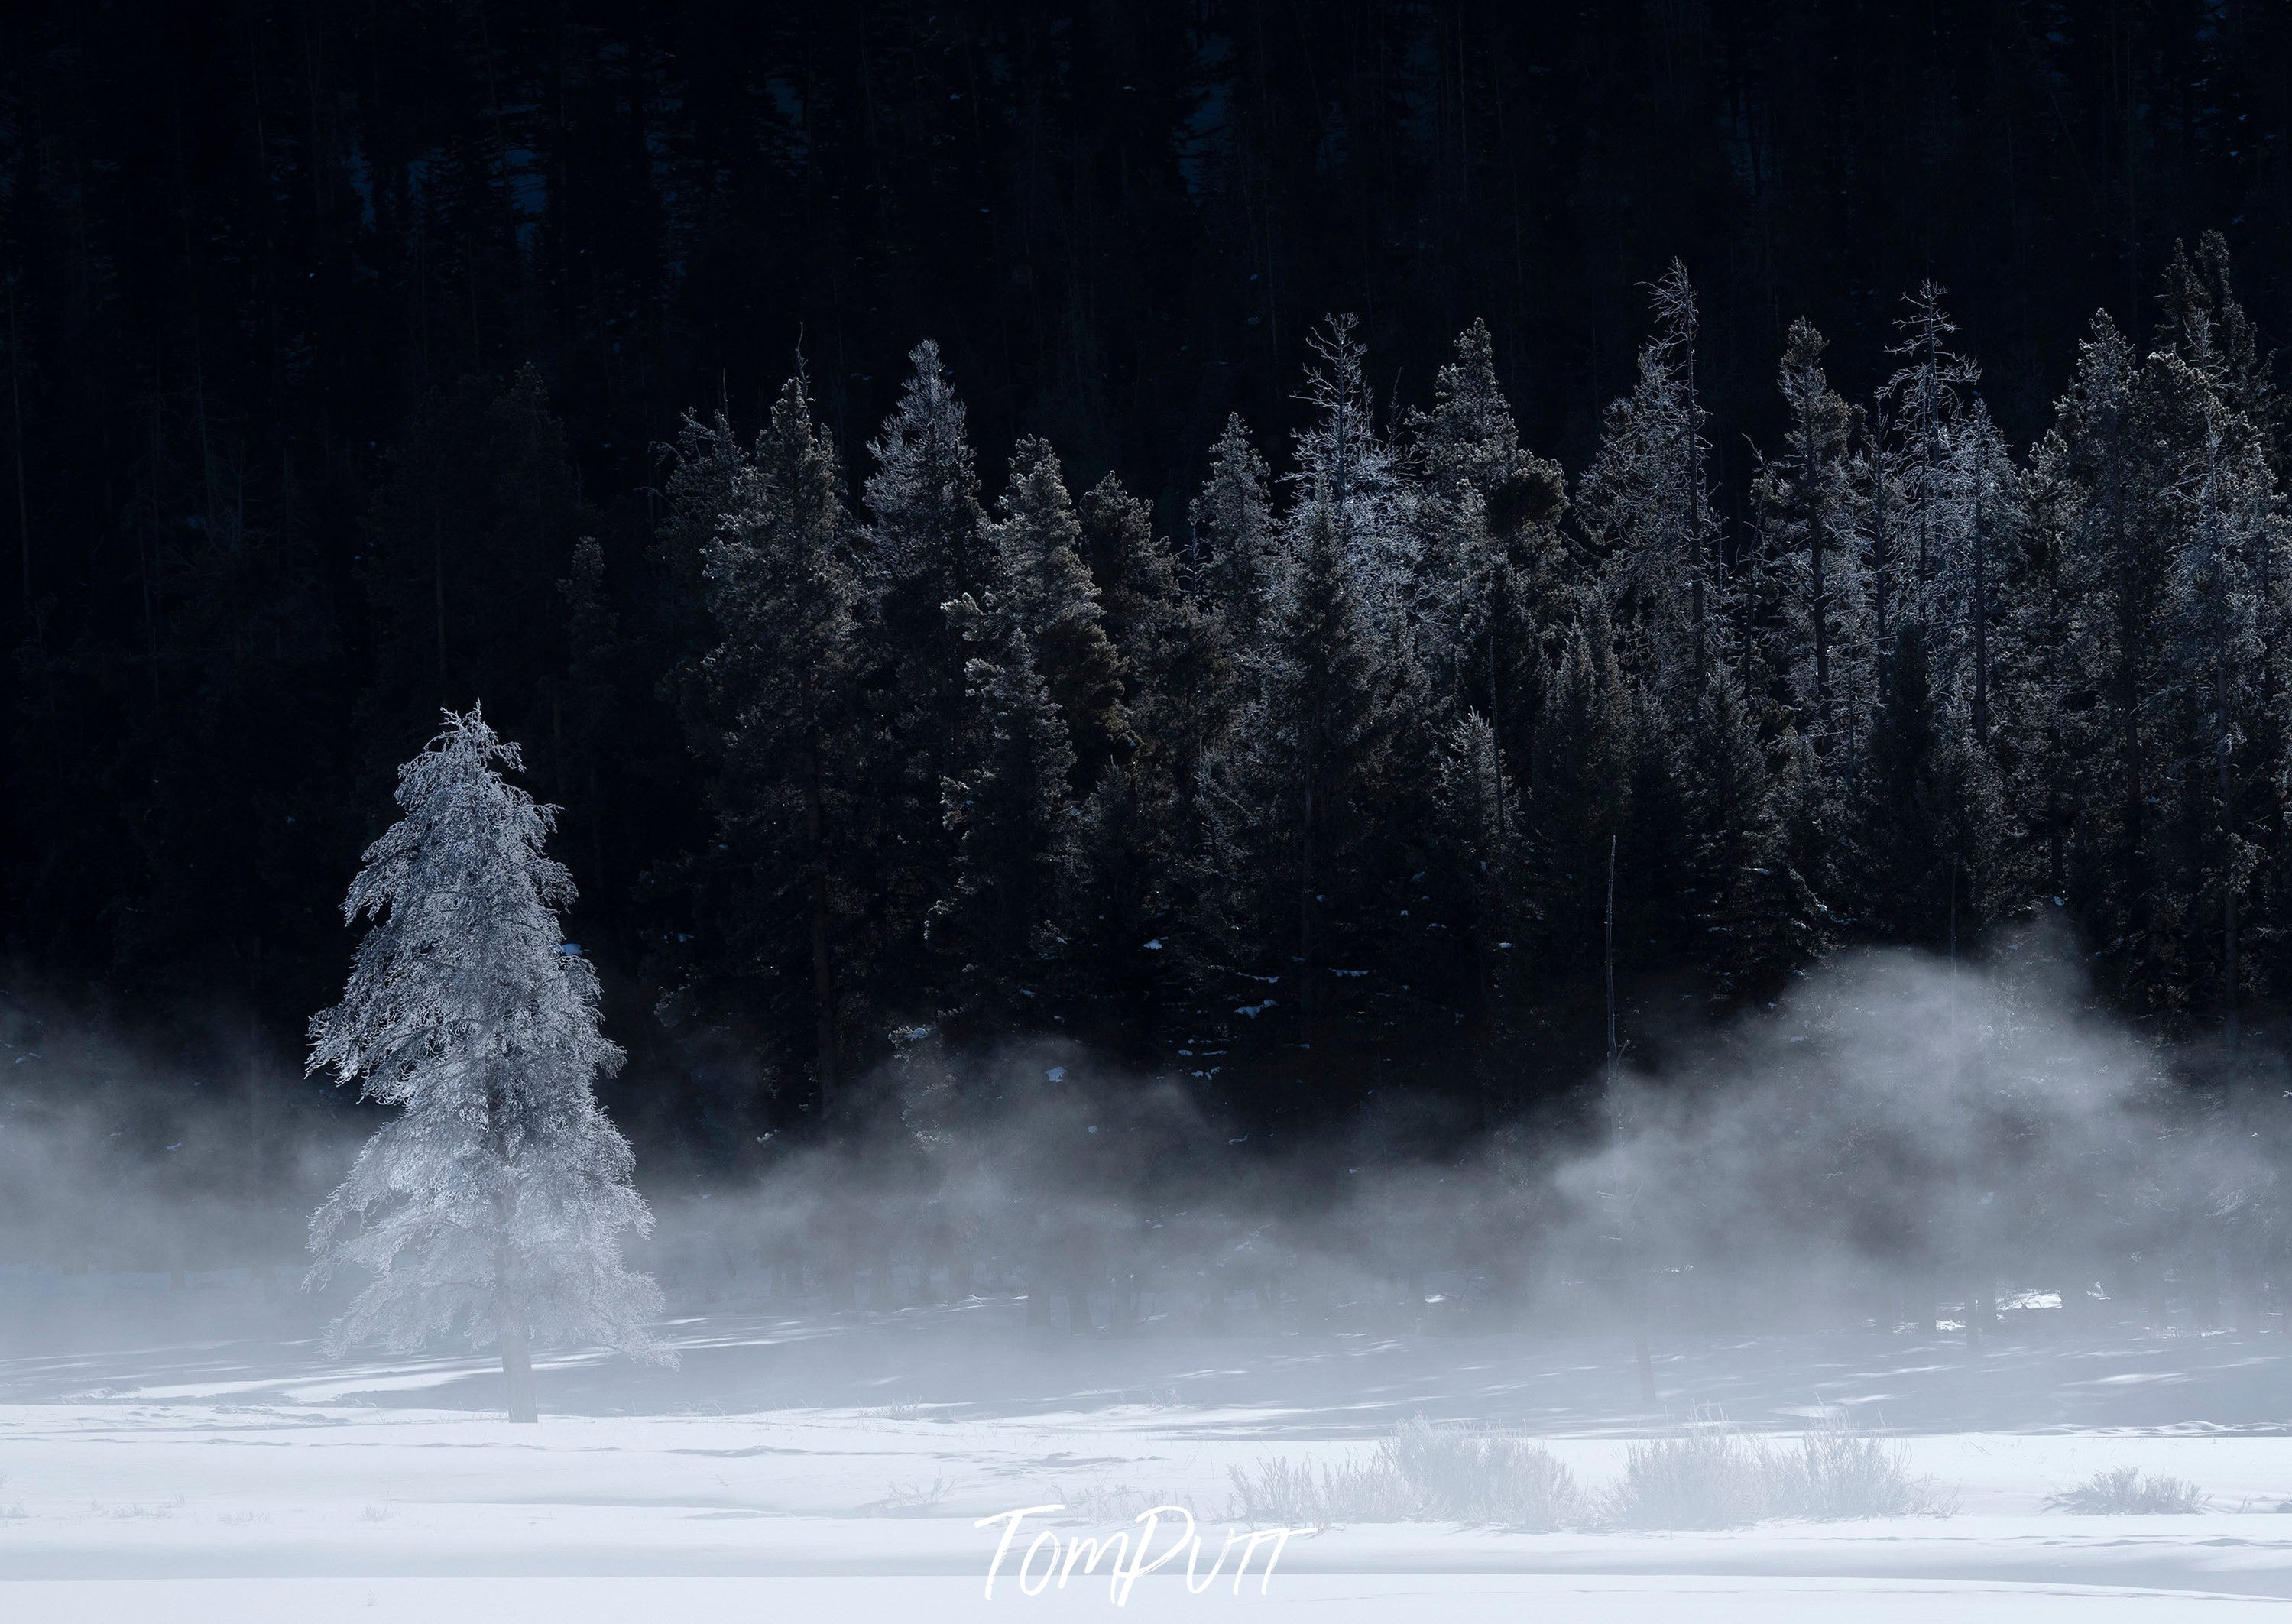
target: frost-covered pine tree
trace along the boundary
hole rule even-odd
[[[982,654],[972,657],[967,671],[972,716],[964,735],[980,743],[962,778],[942,782],[943,817],[959,844],[948,893],[934,905],[926,925],[928,941],[953,964],[956,1006],[943,1013],[959,1036],[1037,1018],[1046,984],[1058,966],[1056,919],[1062,910],[1071,866],[1073,752],[1065,720],[1036,663],[1034,645],[1022,628],[1000,628],[975,611],[962,619]]]
[[[1420,476],[1412,510],[1419,538],[1414,603],[1420,656],[1439,699],[1457,714],[1477,708],[1486,715],[1502,747],[1521,743],[1545,623],[1554,622],[1564,556],[1555,523],[1566,503],[1561,468],[1525,449],[1497,378],[1491,334],[1478,319],[1456,340],[1455,358],[1435,374],[1433,408],[1409,417],[1412,465]]]
[[[1366,372],[1367,350],[1357,336],[1357,318],[1336,314],[1308,339],[1316,361],[1309,367],[1303,398],[1314,408],[1314,420],[1295,435],[1295,496],[1285,522],[1286,562],[1292,565],[1312,547],[1315,531],[1325,529],[1336,538],[1368,626],[1380,633],[1402,617],[1416,572],[1414,529],[1407,521],[1411,492],[1402,479],[1400,455],[1376,431],[1375,404]]]
[[[1910,312],[1894,324],[1903,337],[1890,351],[1905,359],[1888,385],[1908,503],[1905,519],[1908,548],[1899,576],[1903,619],[1921,624],[1945,618],[1932,602],[1935,579],[1942,575],[1949,539],[1949,516],[1956,497],[1950,459],[1952,431],[1960,409],[1959,389],[1980,383],[1979,364],[1946,346],[1958,329],[1941,303],[1947,290],[1929,280],[1905,299]]]
[[[1412,870],[1396,866],[1393,838],[1413,828],[1400,804],[1429,783],[1411,780],[1399,755],[1412,688],[1390,644],[1374,633],[1335,504],[1306,502],[1257,670],[1258,691],[1238,722],[1233,793],[1223,800],[1241,916],[1255,923],[1255,952],[1294,986],[1300,1040],[1310,1045],[1322,1015],[1316,1000],[1344,990],[1328,983],[1333,965],[1357,969],[1377,962],[1397,877]]]
[[[1792,325],[1778,378],[1789,416],[1782,448],[1776,456],[1762,459],[1755,488],[1764,551],[1752,666],[1759,678],[1747,697],[1755,707],[1779,698],[1787,700],[1791,722],[1842,778],[1851,776],[1852,751],[1860,734],[1865,689],[1854,667],[1869,652],[1863,560],[1848,452],[1853,424],[1852,411],[1830,385],[1820,360],[1828,341],[1803,317]]]
[[[1453,725],[1440,759],[1436,805],[1440,821],[1436,845],[1446,888],[1468,927],[1484,1023],[1493,1028],[1518,915],[1525,912],[1525,836],[1521,806],[1510,775],[1504,769],[1494,728],[1478,712],[1468,712]]]
[[[703,549],[704,600],[722,638],[698,662],[691,696],[696,744],[715,770],[707,794],[729,870],[704,881],[722,912],[725,931],[789,1050],[799,1054],[809,1037],[820,1119],[834,1120],[838,1105],[840,1013],[853,977],[850,875],[862,864],[863,827],[871,812],[859,640],[862,601],[835,446],[814,422],[807,383],[801,372],[784,385],[765,428],[728,488],[718,530]]]
[[[2272,711],[2280,692],[2264,658],[2264,622],[2280,613],[2287,537],[2280,500],[2258,432],[2223,396],[2220,375],[2161,354],[2156,365],[2191,409],[2175,495],[2179,513],[2164,600],[2157,610],[2167,629],[2156,704],[2167,764],[2163,815],[2154,832],[2155,869],[2171,878],[2160,923],[2177,943],[2183,987],[2216,977],[2229,1042],[2237,1042],[2240,987],[2240,906],[2262,855],[2249,831],[2263,820],[2254,780],[2269,784],[2281,771],[2264,747],[2283,731]]]
[[[1562,966],[1581,966],[1586,944],[1599,941],[1608,854],[1629,812],[1634,745],[1630,696],[1613,655],[1610,631],[1599,592],[1588,588],[1558,656],[1549,663],[1541,684],[1546,699],[1537,714],[1526,805],[1526,857],[1547,962]]]
[[[1151,509],[1109,473],[1082,498],[1079,507],[1084,553],[1100,589],[1105,630],[1126,667],[1123,717],[1137,747],[1103,771],[1077,806],[1071,914],[1065,933],[1077,982],[1105,1006],[1123,1009],[1128,1030],[1150,1031],[1225,954],[1227,939],[1209,848],[1215,814],[1209,800],[1239,693],[1236,662],[1225,626],[1186,592],[1174,549],[1154,529]]]
[[[593,1097],[594,1081],[619,1067],[622,1052],[601,1033],[595,972],[562,941],[557,914],[574,896],[569,875],[544,852],[554,815],[500,776],[522,766],[518,746],[500,740],[476,709],[445,715],[442,731],[401,770],[396,797],[406,814],[367,850],[343,905],[345,921],[369,918],[342,1002],[311,1021],[309,1069],[361,1083],[364,1097],[397,1108],[311,1221],[312,1289],[323,1287],[337,1266],[364,1267],[375,1276],[328,1332],[331,1350],[374,1342],[403,1351],[444,1333],[500,1345],[512,1421],[535,1420],[529,1350],[533,1341],[601,1343],[647,1362],[674,1362],[648,1329],[661,1301],[652,1281],[625,1267],[617,1236],[648,1232],[651,1215],[631,1183],[632,1152]]]
[[[1994,701],[1994,642],[2002,607],[1999,590],[2006,565],[2016,556],[2024,516],[2021,474],[1982,399],[1976,395],[1950,432],[1937,566],[1929,596],[1933,616],[1929,630],[1939,691],[1948,692],[1954,709],[1980,747],[1989,747]]]
[[[1124,664],[1106,633],[1100,589],[1081,554],[1081,527],[1055,450],[1039,436],[1021,439],[1012,453],[1010,487],[998,505],[1001,519],[989,528],[997,550],[997,582],[989,597],[1005,626],[1023,633],[1033,649],[1033,661],[1066,723],[1075,756],[1076,791],[1085,794],[1108,762],[1126,755],[1134,744],[1123,714]]]
[[[948,892],[956,852],[940,824],[940,787],[976,745],[963,731],[971,719],[964,672],[971,650],[942,606],[966,596],[981,602],[999,579],[995,540],[984,508],[963,403],[955,392],[935,343],[925,341],[909,353],[914,370],[869,452],[876,465],[865,481],[864,571],[871,610],[862,620],[863,658],[876,669],[868,684],[882,712],[882,747],[874,751],[868,797],[884,833],[876,842],[884,957],[879,971],[893,983],[924,973],[922,930],[931,905]]]
[[[1634,392],[1607,408],[1600,454],[1579,489],[1577,509],[1603,570],[1619,658],[1636,680],[1651,684],[1683,729],[1709,666],[1726,655],[1728,585],[1707,476],[1706,418],[1696,388],[1697,300],[1683,264],[1676,261],[1651,292],[1658,330],[1641,349]]]
[[[1210,455],[1210,469],[1201,491],[1189,510],[1194,537],[1190,562],[1207,602],[1237,649],[1246,651],[1255,646],[1268,604],[1269,580],[1275,547],[1269,471],[1239,414],[1231,414]]]
[[[2051,894],[2072,893],[2087,928],[2096,939],[2123,941],[2151,888],[2140,881],[2138,860],[2152,798],[2153,766],[2144,741],[2163,630],[2152,610],[2163,594],[2164,551],[2151,545],[2144,511],[2138,358],[2106,312],[2094,314],[2071,382],[2056,403],[2054,424],[2032,450],[2030,488],[2035,559],[2042,572],[2020,606],[2024,703],[2031,739],[2018,798],[2036,811]]]

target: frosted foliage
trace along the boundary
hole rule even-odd
[[[2180,489],[2180,538],[2170,570],[2164,618],[2169,633],[2164,676],[2171,691],[2207,720],[2207,731],[2225,751],[2239,731],[2239,723],[2257,704],[2262,650],[2261,618],[2265,581],[2277,573],[2282,537],[2272,481],[2256,449],[2223,432],[2225,411],[2208,396],[2200,445]]]
[[[1247,427],[1238,414],[1230,414],[1224,430],[1211,453],[1211,472],[1190,513],[1200,556],[1195,561],[1212,600],[1241,634],[1253,633],[1264,609],[1263,596],[1273,551],[1273,528],[1266,465],[1251,442]]]
[[[1327,523],[1341,541],[1342,553],[1372,626],[1382,630],[1402,615],[1416,572],[1416,539],[1398,454],[1376,432],[1375,404],[1366,374],[1367,351],[1355,335],[1357,322],[1352,316],[1335,316],[1309,340],[1317,362],[1309,368],[1304,399],[1315,410],[1311,424],[1296,434],[1295,497],[1288,516],[1289,591],[1296,589],[1296,565],[1314,525]]]
[[[1996,618],[2006,562],[2015,553],[2025,522],[2021,478],[2004,440],[1979,400],[1941,432],[1941,477],[1934,500],[1928,574],[1920,604],[1926,615],[1934,691],[1957,716],[1969,711],[1979,664],[1977,629]]]
[[[1964,619],[1965,568],[1976,486],[1973,458],[1989,455],[1987,433],[1968,436],[1957,432],[1963,408],[1962,392],[1980,383],[1979,364],[1947,346],[1958,329],[1941,303],[1946,290],[1929,280],[1905,299],[1910,313],[1895,322],[1902,338],[1889,352],[1906,359],[1887,384],[1900,448],[1898,462],[1907,499],[1901,554],[1895,562],[1903,614],[1909,619],[1944,628]],[[1939,686],[1948,691],[1954,670],[1954,651],[1946,647],[1938,653]]]
[[[361,1083],[364,1097],[399,1110],[367,1142],[345,1180],[311,1219],[312,1288],[345,1264],[375,1276],[329,1331],[333,1349],[375,1342],[403,1351],[443,1333],[489,1343],[504,1314],[517,1314],[542,1341],[601,1343],[641,1359],[666,1361],[647,1328],[661,1301],[654,1282],[622,1264],[617,1236],[650,1230],[651,1215],[631,1183],[632,1152],[593,1098],[593,1082],[618,1069],[623,1054],[601,1034],[595,972],[563,943],[557,915],[575,896],[569,873],[543,851],[555,812],[503,780],[496,768],[520,769],[519,747],[499,740],[476,711],[446,715],[443,731],[402,769],[396,797],[406,814],[367,851],[343,906],[345,920],[371,919],[341,1003],[313,1019],[309,1069]]]
[[[977,476],[966,435],[964,407],[955,392],[935,343],[926,340],[910,352],[913,371],[881,433],[868,448],[878,465],[863,488],[874,521],[870,529],[875,568],[894,579],[962,564],[962,560],[935,556],[933,551],[965,538],[978,527]],[[960,586],[975,586],[957,569]]]
[[[1709,448],[1695,382],[1695,294],[1676,261],[1653,291],[1658,331],[1641,349],[1634,391],[1607,408],[1600,452],[1580,489],[1578,508],[1595,550],[1605,561],[1606,589],[1620,640],[1658,691],[1668,693],[1680,687],[1709,658],[1723,653],[1729,588],[1704,469]]]

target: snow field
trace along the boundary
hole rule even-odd
[[[1645,1421],[1628,1414],[1629,1350],[1594,1338],[1042,1338],[1021,1334],[1009,1305],[904,1315],[687,1320],[670,1328],[686,1362],[674,1374],[575,1355],[538,1368],[542,1425],[515,1427],[480,1408],[498,1399],[499,1373],[468,1357],[328,1363],[306,1342],[268,1339],[51,1353],[0,1361],[0,1620],[519,1620],[569,1624],[675,1609],[678,1617],[889,1620],[1110,1613],[1103,1578],[1026,1598],[1009,1581],[980,1595],[997,1537],[975,1521],[1021,1506],[1064,1503],[1055,1533],[1110,1532],[1147,1505],[1180,1500],[1201,1515],[1206,1568],[1229,1524],[1233,1475],[1278,1456],[1315,1466],[1360,1461],[1409,1414],[1497,1420],[1538,1438],[1586,1489],[1613,1483]],[[1634,1532],[1589,1525],[1537,1534],[1439,1522],[1352,1523],[1290,1541],[1271,1585],[1191,1596],[1158,1574],[1142,1579],[1123,1616],[1182,1618],[1211,1606],[1327,1619],[1722,1620],[2081,1619],[2280,1616],[2292,1588],[2291,1430],[2263,1418],[2288,1374],[2278,1335],[1993,1346],[1978,1363],[1944,1341],[1878,1337],[1659,1340],[1658,1379],[1676,1414],[1722,1402],[1733,1424],[1783,1440],[1836,1408],[1897,1427],[1909,1467],[1951,1491],[1951,1515]],[[2099,1472],[2127,1466],[2190,1480],[2214,1497],[2201,1515],[2070,1516],[2046,1499]],[[2178,1413],[2228,1416],[2233,1425],[2155,1424],[2160,1393]]]

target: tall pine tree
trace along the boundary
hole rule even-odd
[[[368,849],[343,908],[345,922],[370,919],[342,1001],[311,1021],[309,1068],[361,1083],[364,1096],[399,1110],[367,1143],[348,1176],[311,1219],[312,1288],[345,1265],[375,1276],[328,1331],[332,1349],[375,1341],[403,1351],[444,1333],[500,1346],[512,1421],[532,1422],[531,1342],[603,1343],[640,1360],[673,1362],[649,1329],[661,1300],[652,1281],[624,1266],[618,1235],[649,1232],[651,1215],[630,1183],[632,1153],[594,1101],[593,1085],[619,1068],[623,1055],[601,1032],[596,974],[562,939],[556,915],[573,901],[571,877],[544,850],[554,816],[500,776],[522,766],[517,746],[501,741],[475,710],[446,715],[442,732],[402,769],[396,799],[406,815]]]

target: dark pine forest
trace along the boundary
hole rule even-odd
[[[1,957],[10,998],[49,1026],[114,1024],[208,1070],[297,1050],[303,1021],[337,997],[351,941],[337,901],[441,708],[472,706],[521,747],[582,897],[570,923],[633,1064],[608,1097],[647,1156],[720,1169],[862,1114],[884,1075],[1055,1036],[1135,1077],[1180,1079],[1243,1132],[1326,1126],[1378,1090],[1417,1093],[1457,1132],[1549,1107],[1601,1064],[1610,916],[1618,1037],[1639,1057],[1758,1009],[1827,953],[1892,943],[1965,955],[2045,921],[2110,1006],[2170,1038],[2272,1054],[2292,973],[2292,533],[2275,337],[2292,331],[2292,9],[2260,3],[1190,3],[145,4],[52,0],[0,26]]]

